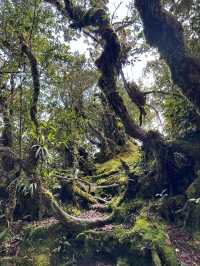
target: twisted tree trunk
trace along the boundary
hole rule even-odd
[[[164,58],[170,69],[173,82],[179,86],[183,94],[195,107],[198,113],[200,114],[200,61],[196,58],[191,56],[187,50],[184,39],[183,29],[182,26],[175,17],[168,12],[162,8],[160,0],[135,0],[135,5],[138,11],[143,22],[144,28],[144,32],[146,39],[150,46],[158,48],[158,50],[162,57]]]
[[[121,69],[123,50],[117,35],[111,26],[109,18],[104,9],[96,9],[92,8],[87,11],[82,9],[80,6],[74,6],[73,1],[67,0],[64,1],[66,7],[62,7],[59,1],[55,0],[45,0],[53,5],[65,16],[67,15],[72,22],[71,27],[75,29],[83,29],[84,27],[93,26],[98,28],[98,33],[101,38],[101,42],[104,43],[103,51],[99,58],[97,59],[95,63],[101,74],[98,82],[99,86],[106,96],[107,99],[112,108],[122,121],[124,125],[127,134],[132,137],[141,141],[145,141],[146,137],[146,132],[133,121],[124,103],[122,98],[119,94],[117,90],[117,78]]]

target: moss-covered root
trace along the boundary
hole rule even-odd
[[[91,219],[86,219],[75,217],[70,215],[62,209],[54,198],[52,194],[47,190],[43,187],[41,189],[41,194],[42,201],[46,208],[51,210],[52,212],[59,221],[65,226],[69,228],[77,231],[85,229],[93,228],[93,227],[105,225],[107,223],[112,221],[115,215],[115,211],[114,211],[109,215],[104,217]]]
[[[84,191],[77,186],[74,186],[73,189],[74,193],[82,198],[88,202],[92,204],[97,204],[98,202],[92,195]]]
[[[44,255],[39,255],[34,257],[33,260],[33,266],[50,266],[50,264],[49,255],[48,257],[45,253]]]
[[[130,265],[128,259],[127,258],[119,257],[117,260],[117,266],[129,266]]]
[[[154,248],[151,252],[152,258],[153,266],[162,266],[161,260],[156,250]]]

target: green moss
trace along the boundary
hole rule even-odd
[[[48,190],[45,191],[45,196],[49,198],[50,199],[54,199],[54,197],[52,193]]]
[[[119,222],[125,221],[123,220],[127,217],[128,217],[133,214],[138,212],[143,207],[144,203],[143,199],[137,199],[132,201],[126,202],[125,202],[121,200],[123,199],[123,196],[119,197],[114,197],[112,200],[111,207],[116,210],[116,214],[117,218],[115,219]],[[120,202],[122,201],[122,203],[119,206],[119,202]]]
[[[140,154],[139,149],[137,145],[132,143],[130,143],[125,147],[124,151],[122,151],[118,154],[112,159],[102,164],[98,165],[97,166],[97,174],[100,175],[107,173],[111,174],[114,172],[119,170],[121,166],[121,160],[128,164],[131,164],[139,160]]]
[[[36,266],[50,266],[49,254],[43,254],[41,255],[35,256],[33,260],[33,265]]]
[[[177,261],[176,253],[175,252],[173,248],[172,247],[165,244],[166,245],[162,244],[164,245],[159,245],[161,246],[157,248],[160,254],[160,256],[162,260],[165,264],[163,265],[170,266],[177,266],[180,264]]]
[[[117,261],[117,266],[129,266],[130,265],[127,258],[119,257]]]
[[[177,211],[183,208],[184,204],[185,204],[186,198],[184,195],[177,195],[179,196],[170,197],[165,199],[160,202],[160,206],[157,208],[159,208],[159,212],[166,221],[172,222],[177,221],[178,223],[178,218],[179,218],[175,211]],[[183,219],[180,216],[181,220]]]
[[[32,259],[19,257],[3,257],[1,258],[0,259],[0,265],[3,266],[13,266],[11,265],[18,266],[33,266],[33,263]]]
[[[122,172],[123,173],[119,173],[111,176],[112,177],[106,178],[102,178],[97,180],[96,183],[98,185],[110,185],[114,183],[119,183],[117,184],[123,185],[127,183],[127,176]]]
[[[64,206],[64,209],[71,215],[75,216],[79,216],[81,213],[81,211],[78,207],[71,204],[71,205]]]
[[[119,242],[128,247],[129,251],[135,252],[139,252],[147,247],[154,250],[158,253],[159,258],[163,264],[160,265],[173,266],[178,266],[176,255],[173,247],[168,244],[167,240],[168,238],[167,233],[166,226],[163,222],[152,221],[148,219],[147,214],[147,209],[145,206],[141,211],[139,216],[137,217],[135,222],[130,229],[126,230],[121,226],[115,227],[115,234]],[[159,260],[155,258],[156,256],[152,257],[152,260],[156,266],[159,265]],[[155,261],[157,261],[157,264],[155,264]]]
[[[33,259],[34,263],[34,265],[38,265],[38,266],[42,265],[47,266],[45,265],[51,265],[46,263],[48,262],[49,264],[49,259],[51,252],[55,247],[55,245],[56,239],[59,235],[64,234],[64,230],[62,226],[60,224],[51,222],[51,220],[49,220],[49,222],[42,224],[42,222],[39,226],[37,225],[31,225],[25,228],[24,231],[24,238],[20,247],[20,256],[25,257],[23,256],[28,256],[28,257]]]
[[[188,204],[186,212],[186,224],[188,228],[189,229],[193,232],[199,231],[200,225],[200,203],[198,203],[190,201]]]
[[[156,250],[153,249],[152,252],[152,258],[154,266],[162,266],[162,264],[159,256]]]
[[[195,179],[193,183],[189,186],[187,190],[187,194],[188,198],[199,198],[200,196],[200,174],[199,177]]]

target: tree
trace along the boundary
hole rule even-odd
[[[75,3],[69,0],[61,1],[48,0],[44,1],[36,1],[35,5],[24,3],[17,4],[7,0],[2,8],[2,37],[1,42],[2,62],[1,73],[3,82],[7,87],[15,72],[14,80],[16,84],[20,83],[20,90],[16,92],[16,103],[19,114],[15,133],[20,141],[19,149],[23,150],[24,156],[14,156],[16,163],[25,174],[29,178],[37,185],[39,197],[44,205],[51,208],[54,214],[67,226],[84,227],[90,227],[105,223],[114,218],[115,210],[108,217],[92,221],[72,217],[61,208],[44,186],[40,176],[44,167],[45,156],[48,152],[59,157],[58,162],[74,170],[74,179],[77,179],[76,174],[77,165],[87,173],[86,164],[88,153],[92,156],[97,146],[108,157],[117,150],[118,146],[123,146],[128,137],[141,141],[147,162],[152,156],[155,160],[159,182],[167,184],[171,193],[175,194],[179,192],[175,178],[177,169],[175,156],[177,152],[196,159],[196,151],[185,145],[177,141],[169,142],[157,131],[147,131],[142,126],[143,119],[148,111],[147,104],[147,95],[152,94],[141,88],[134,82],[129,82],[125,79],[123,68],[127,63],[130,50],[124,43],[126,39],[123,22],[118,28],[112,24],[104,1],[98,4],[94,1]],[[169,67],[173,81],[179,87],[184,95],[193,105],[193,111],[198,122],[200,97],[199,62],[195,57],[188,55],[184,39],[182,26],[173,15],[164,10],[158,0],[144,1],[135,1],[135,5],[142,20],[146,39],[151,46],[156,48]],[[77,36],[82,32],[92,39],[92,44],[97,45],[90,57],[100,55],[95,61],[96,70],[93,65],[87,64],[87,59],[83,56],[71,54],[69,48],[62,39],[63,30],[67,40],[67,32],[70,37]],[[127,106],[125,96],[131,101],[138,110],[140,121],[139,125]],[[10,106],[4,106],[4,133],[12,135],[7,115]],[[11,143],[7,143],[7,156],[13,155]],[[22,145],[23,135],[28,132],[27,139]],[[171,87],[172,93],[177,93],[176,97],[182,97]],[[167,100],[165,106],[165,115],[167,118]],[[166,69],[165,84],[169,77]],[[30,117],[28,116],[24,109],[29,109]],[[15,150],[18,142],[13,140]],[[49,10],[49,2],[54,8]],[[164,86],[161,92],[166,93]],[[67,24],[71,30],[65,29]],[[100,94],[100,100],[95,98]],[[118,127],[119,121],[123,126]],[[25,107],[28,101],[32,102]],[[130,25],[126,20],[125,25]],[[36,15],[40,18],[36,21]],[[17,30],[14,28],[17,22]],[[94,109],[96,113],[94,121]]]

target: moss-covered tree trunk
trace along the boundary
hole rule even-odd
[[[146,39],[150,46],[158,48],[158,50],[161,55],[165,60],[169,67],[171,71],[172,80],[180,87],[181,91],[185,97],[191,101],[195,107],[198,113],[200,114],[200,61],[196,58],[192,57],[187,50],[184,38],[183,30],[182,26],[175,17],[168,12],[162,8],[160,0],[136,0],[135,5],[138,11],[143,22],[144,28],[144,32]]]

